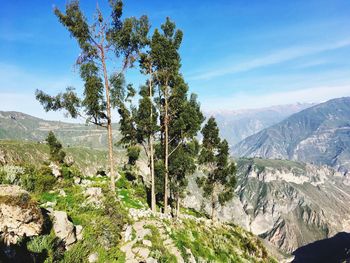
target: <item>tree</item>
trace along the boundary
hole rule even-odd
[[[162,34],[156,29],[152,37],[150,45],[150,56],[152,59],[155,79],[158,90],[158,96],[157,101],[160,114],[161,138],[164,151],[164,213],[168,214],[169,181],[169,126],[171,121],[171,117],[169,113],[169,100],[175,85],[176,79],[179,75],[180,63],[180,56],[178,52],[182,39],[183,33],[179,30],[175,30],[175,23],[171,22],[169,18],[167,18],[165,23],[161,26]]]
[[[60,163],[64,163],[64,159],[66,155],[66,154],[63,150],[62,144],[58,141],[56,137],[52,131],[50,131],[47,136],[46,141],[47,142],[49,146],[50,156],[50,160],[54,162]]]
[[[139,20],[133,17],[122,20],[123,3],[119,0],[109,0],[111,9],[112,9],[110,19],[106,20],[97,5],[96,14],[93,24],[89,25],[86,18],[80,9],[78,0],[72,0],[66,6],[65,14],[56,7],[54,12],[61,24],[67,28],[70,33],[77,41],[81,50],[81,53],[76,62],[80,69],[80,75],[84,82],[84,93],[82,98],[79,97],[73,88],[69,87],[66,91],[55,96],[51,96],[39,90],[36,91],[36,98],[43,104],[45,111],[54,110],[66,110],[68,115],[73,118],[83,117],[87,122],[107,128],[108,140],[109,165],[111,181],[111,189],[115,192],[115,180],[113,154],[112,123],[111,107],[119,105],[114,100],[118,99],[112,94],[120,94],[120,86],[111,84],[113,81],[117,83],[116,78],[119,78],[128,68],[133,66],[139,55],[140,51],[146,44],[149,27],[147,16],[142,16]],[[115,72],[111,75],[107,69],[107,61],[108,57],[114,55],[121,63],[121,68],[119,72]]]
[[[188,99],[188,86],[183,79],[179,74],[176,79],[169,101],[169,114],[172,120],[169,126],[169,147],[170,151],[169,156],[169,167],[170,189],[171,195],[175,202],[176,217],[180,212],[180,202],[184,195],[188,182],[187,176],[195,172],[196,166],[196,160],[199,151],[198,143],[196,139],[196,135],[200,130],[204,117],[200,109],[200,105],[197,101],[197,97],[195,94],[191,94]]]
[[[233,198],[234,188],[236,182],[234,174],[235,174],[236,168],[234,164],[229,162],[229,147],[226,140],[221,141],[219,137],[219,130],[215,120],[212,116],[203,128],[202,133],[203,137],[202,148],[200,153],[199,162],[205,166],[207,170],[207,176],[201,178],[198,182],[199,186],[203,189],[206,197],[210,197],[212,210],[211,215],[213,221],[215,218],[215,211],[217,204],[224,205],[229,200]]]
[[[151,208],[154,213],[156,210],[155,183],[154,162],[154,137],[159,128],[157,124],[158,112],[157,114],[156,109],[153,103],[153,87],[151,77],[147,82],[148,86],[141,87],[140,94],[141,98],[139,101],[139,106],[137,112],[136,118],[137,130],[137,134],[138,142],[143,146],[149,161],[150,172],[151,178]]]

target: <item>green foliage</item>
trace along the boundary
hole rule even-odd
[[[57,262],[61,260],[63,256],[64,250],[62,245],[58,238],[56,238],[52,231],[50,234],[37,236],[33,237],[28,241],[26,245],[27,249],[35,255],[39,255],[34,257],[35,258],[34,262],[41,262],[44,260],[49,263],[53,262]]]
[[[36,91],[36,97],[43,105],[46,111],[52,110],[55,111],[63,109],[73,118],[80,116],[86,117],[86,121],[92,123],[105,127],[106,122],[110,124],[107,107],[111,101],[111,106],[117,106],[113,101],[113,96],[111,96],[112,100],[104,92],[104,88],[108,93],[108,87],[103,85],[103,79],[108,79],[107,70],[102,71],[98,65],[102,64],[106,67],[105,59],[114,51],[114,58],[120,59],[122,71],[133,65],[139,52],[147,42],[147,35],[149,28],[147,16],[142,16],[139,20],[134,17],[123,19],[121,18],[123,5],[121,1],[110,1],[112,24],[105,21],[102,13],[98,7],[97,8],[93,24],[89,25],[87,19],[80,8],[78,1],[69,1],[66,6],[65,13],[56,7],[54,12],[60,22],[70,33],[72,37],[76,39],[82,52],[76,62],[80,67],[80,75],[84,83],[84,93],[81,99],[72,88],[68,88],[65,93],[60,93],[55,96],[51,96],[39,90]],[[111,90],[111,95],[113,95],[113,84]]]
[[[266,250],[262,245],[259,239],[235,226],[221,225],[213,225],[209,227],[200,222],[196,222],[192,220],[187,219],[180,225],[174,225],[173,231],[171,236],[175,241],[176,245],[181,251],[186,262],[189,258],[186,249],[190,249],[196,261],[217,262],[270,262],[275,262],[272,258],[268,257]]]
[[[132,145],[127,148],[128,164],[133,165],[135,165],[140,155],[140,151],[141,151],[140,147],[136,145]]]
[[[229,163],[229,147],[226,140],[221,141],[219,137],[219,130],[215,120],[212,116],[202,130],[203,140],[199,161],[202,164],[207,165],[208,173],[206,178],[197,179],[198,184],[204,191],[205,196],[211,198],[212,213],[212,217],[214,220],[214,213],[217,203],[223,205],[233,197],[234,189],[236,182],[234,175],[236,171],[235,163]]]
[[[33,186],[34,184],[34,191],[40,193],[46,192],[51,190],[54,186],[56,182],[56,178],[50,174],[44,174],[40,173],[38,174],[37,174],[34,180],[35,180]]]
[[[152,246],[150,256],[154,258],[159,262],[166,263],[176,263],[177,261],[176,257],[174,255],[170,254],[163,243],[161,236],[158,229],[153,225],[145,225],[146,230],[147,228],[151,230],[151,234],[146,236],[145,239],[147,239],[151,241],[152,242]]]
[[[48,143],[50,151],[50,159],[55,162],[62,163],[64,163],[64,159],[66,155],[66,153],[61,149],[63,148],[61,143],[58,141],[56,137],[52,131],[50,131],[47,138],[46,137],[46,142]]]

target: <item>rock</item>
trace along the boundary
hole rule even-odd
[[[0,229],[1,237],[6,245],[16,244],[19,238],[25,236],[32,236],[39,235],[42,230],[44,218],[41,211],[37,204],[31,200],[29,193],[18,186],[12,185],[0,185]]]
[[[72,156],[70,155],[66,155],[64,159],[64,161],[68,166],[72,166],[74,164],[74,160]]]
[[[85,190],[85,196],[87,196],[87,201],[86,199],[87,204],[92,204],[96,206],[98,206],[102,205],[102,200],[103,196],[102,189],[99,187],[90,187]]]
[[[65,197],[67,196],[64,190],[62,189],[60,189],[59,194],[60,196]]]
[[[133,248],[132,251],[140,258],[144,260],[147,259],[150,253],[150,250],[147,248],[139,247],[135,247],[137,248]]]
[[[146,263],[155,263],[159,262],[155,259],[151,257],[146,259]]]
[[[80,184],[82,180],[80,177],[74,177],[74,183],[76,184]]]
[[[131,241],[132,239],[132,227],[131,225],[127,225],[125,232],[124,237],[125,242]]]
[[[186,248],[185,249],[186,253],[188,257],[187,262],[192,263],[196,263],[196,260],[192,253],[190,249]]]
[[[148,247],[152,247],[152,242],[149,240],[143,239],[145,240],[142,240],[143,245],[147,246]]]
[[[62,175],[60,169],[58,165],[52,162],[51,162],[49,166],[51,168],[52,172],[53,175],[57,178],[62,177]]]
[[[80,225],[78,225],[75,227],[76,235],[77,240],[82,240],[83,238],[83,227]]]
[[[53,214],[53,226],[55,233],[57,237],[63,240],[67,248],[72,244],[76,242],[76,237],[73,223],[68,220],[68,217],[66,212],[62,211],[55,211],[51,214]]]
[[[96,253],[92,253],[94,254],[90,254],[88,258],[88,262],[91,263],[97,262],[98,260],[98,254]]]

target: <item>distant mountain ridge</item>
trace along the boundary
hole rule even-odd
[[[72,146],[83,146],[93,148],[105,148],[107,145],[107,134],[106,129],[93,125],[89,125],[73,123],[68,123],[57,121],[47,121],[24,113],[13,111],[0,111],[0,139],[5,140],[16,140],[39,141],[45,140],[49,131],[53,131],[65,146],[69,145]],[[114,123],[114,131],[113,131],[115,139],[118,139],[120,134],[118,129],[118,125]]]
[[[280,105],[262,108],[237,110],[216,111],[206,112],[205,116],[214,116],[216,119],[220,130],[221,136],[227,140],[231,146],[252,135],[262,130],[283,120],[291,115],[314,105],[311,103],[298,103],[294,104]]]
[[[333,99],[301,111],[274,125],[248,137],[231,148],[234,156],[254,157],[258,157],[270,159],[286,159],[331,166],[344,173],[350,171],[350,97],[342,97],[344,98]]]

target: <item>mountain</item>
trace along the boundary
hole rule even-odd
[[[234,156],[257,157],[272,159],[286,159],[331,166],[340,171],[345,173],[350,171],[350,97],[344,97],[325,102],[304,110],[298,113],[294,114],[288,118],[245,139],[232,148],[232,152]]]
[[[318,240],[325,239],[343,231],[350,231],[350,183],[349,178],[343,176],[338,172],[328,167],[308,164],[285,160],[243,159],[237,160],[237,184],[235,190],[235,197],[224,206],[218,207],[218,216],[221,220],[235,223],[261,237],[286,253],[291,253],[300,247]],[[188,195],[184,200],[184,205],[195,210],[210,213],[210,202],[203,197],[203,193],[196,183],[196,178],[204,175],[199,170],[196,175],[189,180]]]
[[[49,121],[34,117],[23,113],[11,111],[0,111],[0,140],[16,140],[41,141],[45,140],[49,131],[53,131],[60,141],[66,146],[82,146],[94,148],[106,148],[107,144],[107,133],[105,128],[100,127],[93,125],[59,122],[61,121]],[[114,137],[117,141],[119,137],[118,125],[114,123]]]
[[[297,104],[283,105],[269,107],[265,108],[255,109],[238,110],[232,111],[225,111],[205,112],[206,116],[213,116],[216,118],[218,125],[220,129],[221,136],[227,140],[230,145],[234,145],[247,137],[283,120],[293,114],[312,106],[314,104],[302,103]]]

